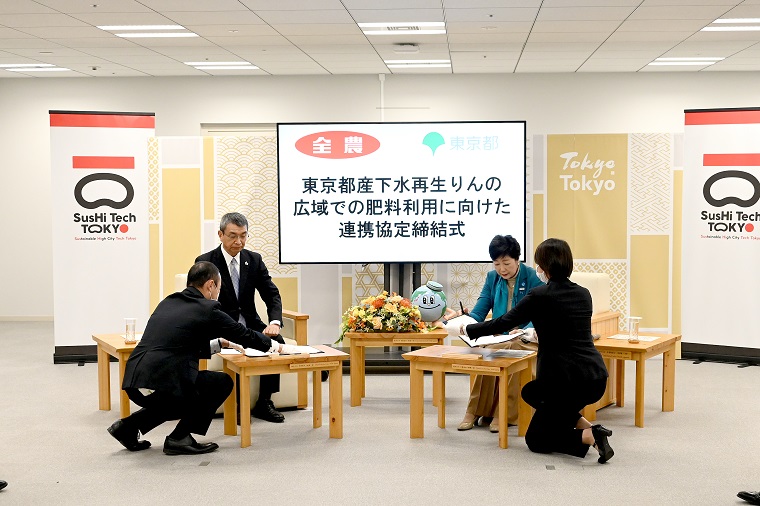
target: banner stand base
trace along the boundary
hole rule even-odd
[[[702,344],[682,342],[681,348],[682,352],[682,359],[701,361],[741,364],[760,365],[760,349]]]

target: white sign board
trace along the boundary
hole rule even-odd
[[[525,177],[526,123],[521,121],[507,122],[278,124],[279,215],[280,225],[280,263],[476,262],[489,261],[486,248],[495,234],[509,234],[525,245]]]
[[[150,114],[50,111],[51,137],[54,282],[54,327],[56,356],[65,355],[65,347],[92,345],[92,333],[124,333],[124,317],[137,318],[138,332],[145,327],[149,313],[148,157],[147,140],[154,135],[155,116]]]

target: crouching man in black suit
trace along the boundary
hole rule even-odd
[[[216,411],[232,391],[233,383],[229,376],[220,372],[198,370],[199,359],[208,358],[223,347],[243,348],[249,347],[262,351],[287,351],[288,346],[279,343],[261,333],[248,329],[222,311],[218,299],[221,287],[221,276],[218,268],[209,262],[196,262],[188,272],[186,290],[167,296],[156,308],[149,320],[142,338],[127,362],[122,387],[132,401],[143,408],[127,417],[117,421],[108,428],[109,433],[130,451],[145,450],[151,445],[149,441],[139,440],[139,436],[170,420],[180,420],[173,432],[166,437],[162,451],[168,455],[209,453],[219,447],[214,443],[197,443],[190,433],[205,435]],[[209,342],[210,336],[223,336]]]

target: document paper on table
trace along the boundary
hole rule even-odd
[[[524,330],[523,331],[510,334],[503,334],[484,336],[477,338],[476,340],[472,339],[465,335],[459,335],[458,337],[470,347],[475,347],[501,343],[506,342],[519,337],[525,334]]]
[[[642,342],[651,342],[656,340],[661,337],[655,336],[647,336],[639,335],[638,339]],[[624,340],[628,341],[628,334],[615,334],[617,335],[608,336],[609,339]]]

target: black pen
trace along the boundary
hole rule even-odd
[[[459,301],[459,303],[462,314],[465,314],[465,311],[463,305],[461,301]]]

